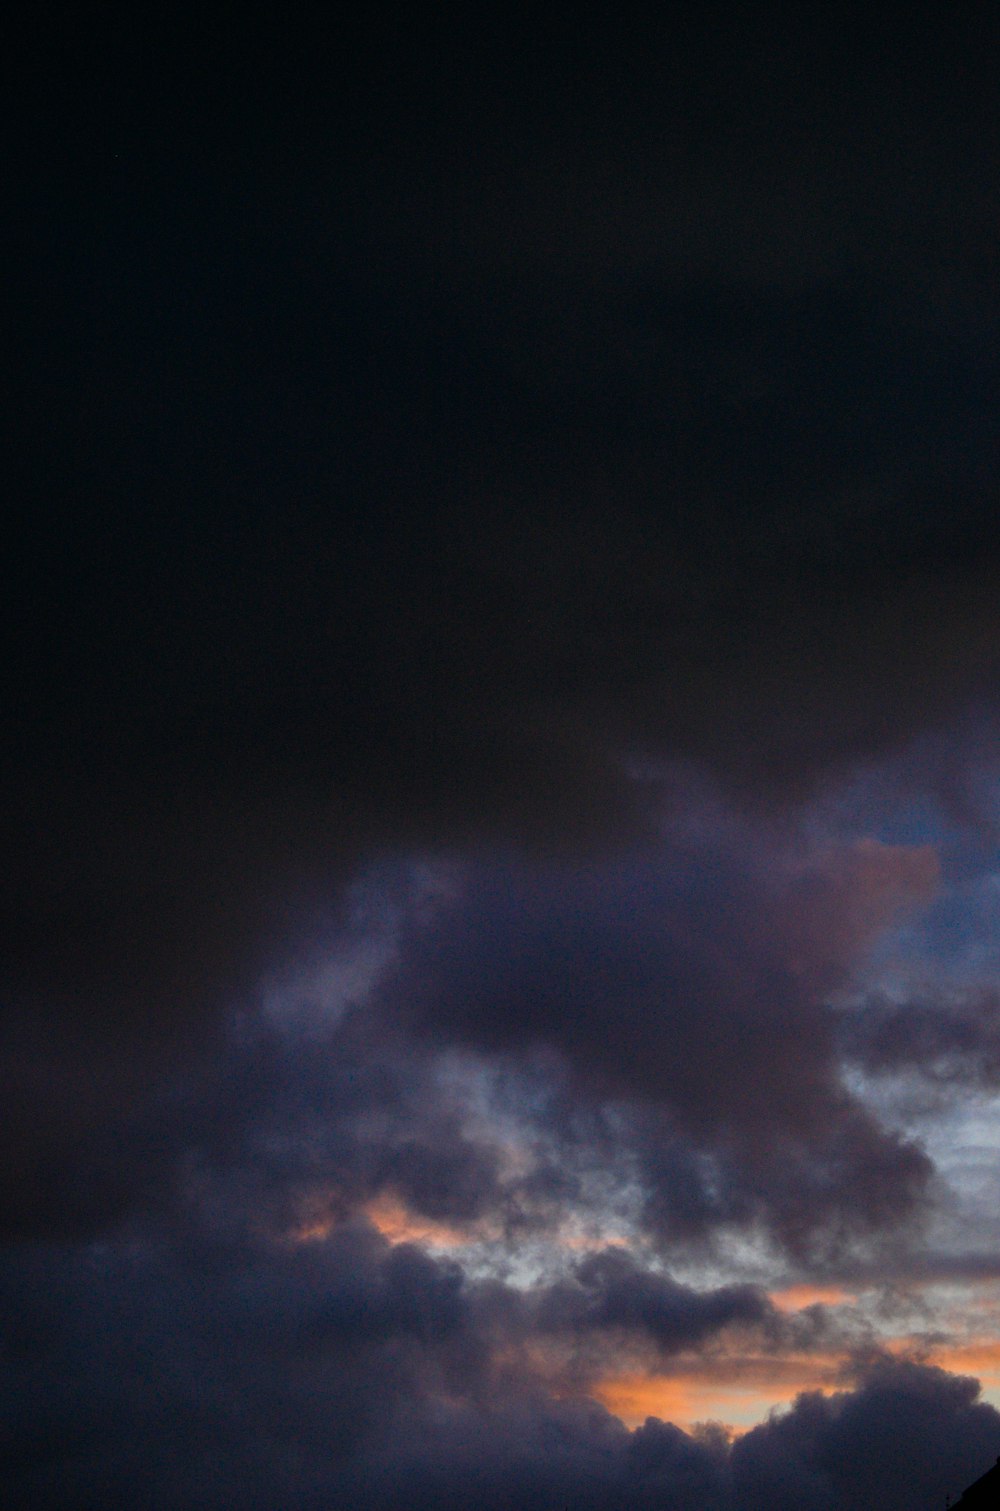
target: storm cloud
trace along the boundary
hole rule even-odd
[[[652,1418],[633,1433],[586,1397],[554,1399],[525,1356],[515,1360],[494,1325],[502,1308],[495,1288],[470,1285],[454,1262],[433,1260],[407,1244],[393,1248],[369,1227],[347,1224],[324,1245],[222,1244],[204,1232],[134,1234],[126,1249],[34,1248],[5,1260],[0,1280],[8,1313],[3,1369],[10,1431],[4,1449],[5,1480],[14,1505],[119,1507],[133,1503],[138,1483],[149,1506],[319,1506],[341,1498],[363,1507],[465,1505],[472,1490],[488,1506],[535,1507],[568,1497],[593,1508],[635,1504],[745,1511],[767,1504],[860,1508],[876,1489],[889,1507],[933,1506],[976,1474],[1000,1446],[1000,1417],[977,1399],[975,1383],[915,1364],[876,1363],[852,1391],[800,1399],[788,1415],[762,1425],[730,1448],[720,1431],[689,1434]],[[760,1306],[734,1294],[698,1297],[613,1260],[583,1272],[582,1295],[603,1297],[587,1326],[650,1330],[662,1342],[665,1297],[670,1345],[697,1340],[707,1327],[758,1321]],[[562,1292],[546,1297],[543,1318],[566,1301]]]
[[[0,1269],[5,1476],[23,1505],[192,1507],[673,1506],[680,1511],[935,1506],[996,1456],[997,1416],[969,1380],[936,1367],[946,1347],[992,1363],[978,1328],[991,1296],[900,1299],[909,1284],[991,1284],[992,1210],[968,1161],[992,1161],[989,1106],[999,1084],[989,906],[994,888],[997,619],[996,21],[924,8],[905,25],[871,7],[823,19],[700,5],[697,15],[643,19],[454,12],[240,18],[39,14],[9,48],[11,241],[6,540],[0,721]],[[765,1359],[769,1391],[741,1438],[696,1422],[682,1388],[708,1363],[751,1377]],[[856,1283],[860,1297],[785,1308],[782,1293]],[[612,1376],[669,1415],[615,1416]],[[881,1266],[885,1293],[859,1293]]]

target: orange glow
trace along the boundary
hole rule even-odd
[[[858,1300],[857,1296],[836,1285],[821,1286],[804,1284],[799,1284],[771,1294],[771,1301],[781,1311],[794,1312],[816,1304],[834,1305],[853,1304]]]
[[[836,1354],[721,1354],[699,1357],[694,1354],[673,1359],[671,1374],[659,1375],[633,1369],[609,1375],[594,1386],[593,1395],[631,1428],[652,1415],[689,1430],[697,1422],[709,1420],[725,1422],[737,1435],[763,1420],[772,1409],[789,1406],[802,1391],[818,1391],[825,1394],[851,1388],[843,1373],[843,1358]],[[983,1383],[985,1399],[1000,1399],[1000,1339],[976,1336],[930,1348],[918,1337],[899,1337],[882,1343],[896,1357],[917,1357],[952,1372],[975,1376]],[[822,1300],[833,1305],[855,1299],[834,1287],[801,1287],[793,1287],[773,1299],[787,1311]]]
[[[628,1248],[628,1240],[619,1234],[596,1234],[578,1230],[560,1229],[557,1236],[558,1246],[573,1252],[580,1251],[587,1252],[603,1250],[609,1248]]]
[[[832,1356],[755,1356],[678,1360],[676,1373],[666,1376],[634,1371],[607,1377],[594,1388],[593,1395],[630,1427],[641,1424],[648,1416],[660,1417],[686,1429],[703,1420],[722,1421],[738,1433],[762,1421],[773,1407],[789,1405],[802,1391],[818,1390],[826,1394],[843,1387],[836,1382],[840,1360]]]
[[[365,1205],[361,1210],[364,1216],[390,1244],[419,1243],[432,1248],[461,1248],[490,1235],[477,1228],[464,1230],[413,1214],[400,1200],[389,1193],[383,1192]],[[338,1228],[344,1219],[320,1208],[314,1208],[286,1236],[286,1240],[294,1245],[324,1242]]]
[[[687,1381],[673,1379],[653,1378],[635,1374],[615,1377],[604,1382],[593,1391],[594,1396],[614,1414],[630,1426],[638,1425],[651,1415],[683,1425],[698,1418],[699,1413],[695,1404],[697,1393]]]
[[[302,1223],[288,1234],[288,1241],[295,1245],[317,1242],[321,1242],[328,1238],[336,1225],[332,1219],[327,1217],[313,1219]]]
[[[464,1247],[473,1242],[479,1235],[418,1216],[409,1211],[399,1200],[388,1193],[381,1193],[364,1207],[365,1216],[391,1244],[420,1243],[429,1247],[446,1248]]]
[[[692,1351],[675,1355],[656,1372],[643,1367],[643,1353],[621,1352],[604,1375],[586,1386],[557,1342],[535,1344],[523,1339],[510,1363],[517,1374],[527,1370],[558,1397],[570,1384],[574,1391],[582,1387],[631,1429],[652,1416],[688,1430],[705,1421],[721,1423],[736,1437],[763,1421],[771,1411],[787,1409],[801,1392],[816,1391],[825,1394],[852,1388],[853,1375],[843,1352],[769,1351],[752,1345],[746,1336],[700,1354]],[[986,1287],[966,1287],[960,1301],[949,1292],[950,1310],[937,1307],[938,1316],[949,1328],[949,1336],[932,1341],[916,1332],[882,1336],[880,1346],[896,1358],[912,1358],[981,1380],[984,1399],[1000,1405],[1000,1339],[990,1332],[998,1300],[995,1281]],[[389,1244],[414,1243],[439,1251],[458,1251],[499,1238],[499,1229],[481,1222],[459,1227],[417,1215],[395,1194],[384,1191],[365,1205],[363,1215]],[[780,1312],[790,1315],[815,1305],[849,1308],[857,1304],[860,1296],[843,1285],[798,1283],[773,1292],[770,1299]],[[627,1245],[618,1233],[600,1233],[568,1222],[557,1234],[558,1245],[568,1254]],[[304,1212],[299,1226],[287,1238],[296,1245],[326,1240],[344,1219],[318,1206]],[[494,1361],[503,1368],[503,1354]]]
[[[971,1339],[962,1343],[950,1344],[931,1352],[931,1361],[950,1371],[963,1374],[973,1374],[994,1384],[1000,1383],[1000,1341],[993,1339]]]
[[[809,1368],[805,1361],[797,1361],[798,1367],[784,1372],[779,1361],[771,1361],[778,1366],[769,1379],[766,1369],[757,1380],[751,1376],[714,1379],[710,1376],[660,1377],[636,1373],[610,1377],[594,1389],[594,1396],[629,1427],[640,1425],[649,1416],[657,1417],[688,1430],[699,1421],[721,1421],[738,1434],[762,1421],[773,1407],[789,1405],[801,1391],[814,1390],[830,1393],[838,1387],[825,1377],[825,1371]]]

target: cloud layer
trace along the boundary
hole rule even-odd
[[[542,1507],[934,1511],[997,1453],[997,1413],[936,1362],[990,1354],[997,1064],[993,754],[1000,644],[996,589],[995,21],[954,15],[755,18],[703,4],[697,16],[611,21],[546,8],[525,33],[506,13],[243,18],[40,15],[12,61],[10,414],[0,751],[0,1291],[0,1450],[17,1505],[188,1507]],[[732,1442],[723,1429],[651,1420],[631,1430],[600,1401],[720,1376],[782,1387],[788,1409]],[[771,1294],[840,1294],[856,1298],[782,1307]]]
[[[660,1504],[742,1511],[775,1504],[859,1508],[877,1496],[892,1511],[934,1506],[972,1477],[1000,1449],[1000,1416],[978,1401],[975,1383],[926,1366],[883,1361],[867,1367],[852,1391],[802,1397],[788,1413],[729,1445],[719,1430],[689,1434],[652,1418],[632,1434],[567,1380],[561,1398],[531,1359],[552,1337],[643,1334],[660,1351],[698,1343],[725,1327],[759,1327],[767,1307],[748,1291],[695,1294],[610,1253],[584,1263],[575,1282],[544,1290],[532,1305],[496,1284],[471,1284],[452,1260],[436,1260],[407,1244],[392,1247],[368,1225],[348,1223],[322,1244],[281,1245],[189,1228],[134,1233],[130,1245],[82,1253],[50,1247],[6,1259],[0,1278],[9,1320],[3,1364],[9,1431],[4,1450],[5,1480],[14,1505],[119,1507],[133,1503],[138,1484],[149,1507],[318,1506],[342,1499],[363,1507],[467,1505],[471,1492],[486,1506],[532,1508],[568,1499],[596,1508]]]

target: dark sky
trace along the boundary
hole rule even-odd
[[[546,8],[529,23],[471,8],[366,7],[363,15],[47,9],[4,48],[9,229],[0,938],[0,1454],[15,1506],[195,1508],[652,1507],[689,1511],[935,1511],[1000,1454],[1000,871],[998,825],[998,23],[976,7],[698,7],[638,20]]]

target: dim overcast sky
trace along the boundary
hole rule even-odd
[[[529,24],[473,7],[319,9],[44,7],[4,55],[9,232],[0,987],[0,1460],[11,1506],[39,1511],[431,1511],[938,1511],[1000,1455],[1000,620],[998,616],[1000,24],[985,5],[663,6],[643,22],[545,6]]]

